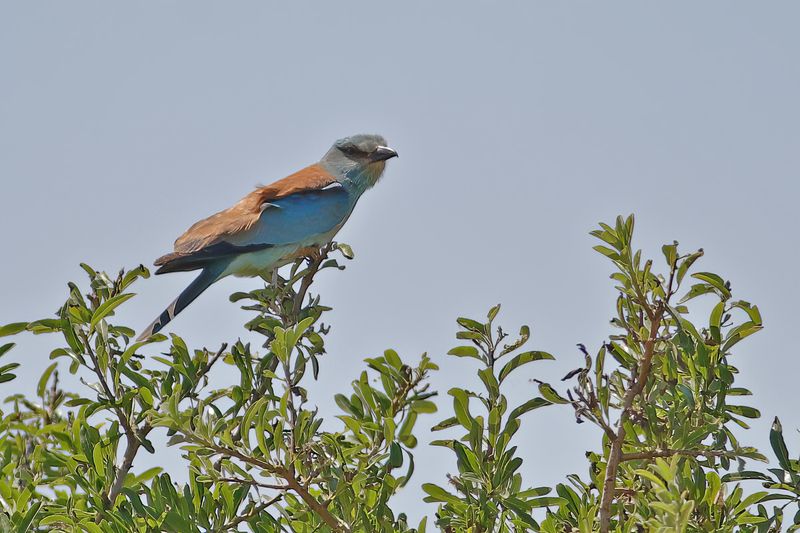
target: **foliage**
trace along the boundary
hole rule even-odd
[[[540,351],[518,351],[528,340],[531,333],[527,325],[521,328],[518,339],[508,344],[502,344],[508,335],[499,327],[494,331],[493,322],[500,309],[499,304],[490,310],[485,323],[466,318],[459,318],[458,323],[461,328],[456,337],[471,343],[451,349],[449,355],[478,359],[482,367],[477,373],[486,393],[476,393],[460,388],[451,388],[448,393],[453,399],[454,416],[446,419],[434,426],[433,431],[454,427],[467,433],[459,439],[437,440],[430,444],[451,448],[457,459],[458,474],[448,478],[456,494],[434,484],[423,484],[427,502],[441,502],[437,524],[448,530],[461,531],[512,531],[538,527],[530,512],[535,508],[559,503],[559,499],[545,496],[552,490],[547,487],[532,488],[523,486],[522,476],[517,472],[523,461],[517,454],[517,446],[509,446],[513,437],[520,427],[522,414],[550,404],[545,398],[535,397],[508,411],[508,400],[501,390],[501,384],[513,372],[527,363],[555,358],[548,353]],[[472,414],[471,403],[477,403],[485,415]],[[497,362],[506,359],[505,363],[498,371]]]
[[[760,411],[742,401],[751,393],[735,384],[734,353],[742,340],[763,328],[758,307],[733,298],[731,284],[717,274],[692,270],[704,251],[680,253],[676,242],[661,248],[666,265],[662,274],[633,245],[634,219],[619,217],[613,226],[604,224],[592,234],[603,242],[594,248],[612,262],[617,297],[610,338],[592,354],[581,344],[582,364],[565,376],[566,390],[535,379],[537,392],[512,403],[508,376],[531,375],[529,363],[555,359],[550,353],[527,349],[531,330],[525,325],[513,339],[494,323],[501,307],[492,307],[484,321],[459,317],[458,346],[449,351],[451,364],[477,364],[478,392],[455,386],[448,391],[448,416],[431,427],[448,437],[429,442],[452,453],[456,470],[442,482],[422,485],[429,518],[411,526],[391,498],[411,480],[420,437],[419,422],[438,410],[427,380],[438,367],[426,354],[411,365],[392,350],[365,360],[365,369],[353,380],[351,391],[331,398],[341,413],[333,420],[323,420],[307,393],[319,376],[328,328],[321,319],[330,309],[308,293],[318,272],[345,268],[332,255],[353,256],[347,245],[330,244],[306,260],[299,261],[258,290],[231,296],[254,316],[244,325],[259,346],[238,339],[214,349],[192,348],[181,336],[157,334],[140,343],[133,330],[115,321],[115,312],[132,297],[131,286],[150,273],[141,266],[113,277],[84,265],[89,287],[68,283],[68,298],[55,317],[0,326],[0,338],[22,333],[57,334],[59,341],[33,395],[10,393],[0,414],[0,531],[168,532],[279,531],[423,532],[434,527],[446,532],[577,531],[710,531],[763,532],[800,529],[800,459],[791,459],[777,418],[769,435],[777,466],[763,471],[750,463],[767,459],[736,437]],[[529,456],[518,435],[522,424],[535,424],[529,412],[547,406],[598,428],[601,439],[588,455],[588,476],[570,475],[553,489],[522,478],[523,459],[535,463],[547,458]],[[168,469],[137,470],[136,457],[178,447],[184,462]],[[62,390],[64,370],[76,375],[86,387],[80,393]],[[19,362],[0,365],[0,383],[13,382]],[[701,326],[689,319],[708,309],[708,321]],[[231,378],[220,380],[218,368],[227,365]],[[15,345],[0,343],[0,358]]]
[[[268,288],[232,296],[258,315],[245,326],[265,339],[263,354],[240,341],[212,352],[206,349],[190,350],[183,339],[173,334],[165,355],[146,358],[139,352],[145,345],[167,341],[165,335],[156,335],[144,342],[132,342],[134,330],[110,322],[117,307],[134,295],[127,291],[135,279],[149,275],[143,266],[113,278],[85,266],[91,291],[84,297],[76,284],[70,284],[70,296],[55,318],[4,327],[3,335],[22,331],[62,334],[66,345],[53,351],[52,359],[64,359],[94,393],[92,399],[61,391],[55,362],[39,381],[38,402],[16,394],[8,399],[13,408],[3,416],[0,432],[4,481],[0,481],[0,492],[7,521],[21,532],[30,527],[68,531],[231,531],[246,525],[253,531],[407,530],[402,515],[395,516],[386,501],[406,483],[413,470],[414,430],[418,415],[435,411],[426,380],[436,367],[425,354],[416,366],[407,366],[393,350],[368,361],[368,368],[353,383],[352,396],[337,395],[343,426],[338,432],[325,429],[316,409],[308,407],[305,383],[318,373],[318,358],[324,354],[322,315],[327,309],[314,297],[304,303],[306,291],[317,271],[340,266],[328,257],[333,245],[303,268],[297,262],[287,279],[279,277]],[[156,453],[151,436],[159,428],[165,428],[169,446],[180,446],[188,465],[188,483],[178,484],[159,468],[133,474],[133,461],[140,452]],[[234,366],[240,377],[226,386],[210,388],[209,373],[220,363]],[[380,387],[371,382],[378,375]]]
[[[731,363],[732,349],[743,339],[763,328],[758,307],[732,298],[731,285],[715,273],[703,272],[688,273],[704,251],[680,254],[677,243],[662,246],[666,269],[665,274],[654,273],[652,260],[643,260],[641,251],[633,248],[634,218],[618,218],[614,227],[604,224],[591,234],[603,242],[594,249],[609,258],[617,269],[611,276],[618,292],[616,315],[610,323],[617,330],[592,358],[583,346],[584,364],[564,377],[575,384],[566,394],[579,422],[589,421],[602,431],[602,451],[589,454],[590,468],[588,483],[573,477],[570,484],[557,487],[557,493],[572,503],[549,515],[544,527],[551,532],[571,527],[580,531],[629,531],[648,525],[669,523],[678,531],[762,531],[770,521],[753,507],[768,496],[764,491],[744,497],[742,488],[734,484],[728,497],[721,489],[719,473],[730,470],[733,461],[743,464],[745,459],[766,460],[756,449],[739,444],[731,426],[749,427],[745,420],[760,417],[758,409],[735,402],[751,392],[733,385],[738,369]],[[690,301],[706,294],[713,299],[708,325],[698,328],[688,318]],[[696,282],[684,289],[689,278]]]

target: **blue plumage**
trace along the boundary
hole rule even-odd
[[[325,234],[344,223],[356,204],[358,196],[349,192],[342,186],[336,186],[331,189],[298,193],[271,202],[265,207],[253,232],[247,236],[247,242],[257,243],[286,244],[302,242],[319,235]]]

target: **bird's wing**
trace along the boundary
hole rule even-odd
[[[299,192],[264,204],[262,213],[257,223],[253,225],[249,231],[240,233],[231,239],[231,243],[240,246],[260,244],[278,245],[300,243],[337,229],[345,222],[353,207],[350,195],[340,184],[336,183],[323,189]]]
[[[156,259],[155,264],[161,266],[158,273],[200,268],[215,259],[281,244],[300,241],[316,234],[331,230],[349,214],[347,207],[350,198],[333,177],[319,165],[312,165],[275,183],[256,189],[232,207],[196,223],[175,241],[175,252]]]
[[[232,207],[196,223],[175,241],[175,252],[184,253],[192,253],[215,243],[223,241],[228,237],[247,231],[260,219],[264,205],[269,202],[287,197],[293,194],[321,189],[335,182],[335,178],[317,163],[305,168],[285,178],[263,187],[257,189],[246,196]]]

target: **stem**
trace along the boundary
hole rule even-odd
[[[604,478],[600,511],[600,533],[609,533],[611,517],[611,506],[614,496],[617,471],[622,458],[622,448],[626,434],[624,424],[630,416],[634,400],[644,389],[649,376],[660,324],[663,317],[665,304],[660,303],[655,312],[650,311],[654,317],[652,322],[638,374],[631,386],[627,391],[623,400],[623,406],[619,421],[616,437],[612,440]]]
[[[141,445],[139,441],[131,435],[126,435],[127,439],[127,446],[124,454],[122,463],[115,473],[115,479],[106,497],[108,506],[112,506],[123,486],[125,478],[132,467],[134,459],[138,450]]]
[[[349,533],[350,529],[339,520],[331,514],[327,507],[322,504],[301,485],[290,471],[283,469],[283,476],[290,488],[295,491],[306,504],[319,515],[321,519],[335,531],[343,531]]]
[[[282,364],[284,372],[284,378],[286,382],[286,386],[288,390],[287,403],[290,415],[291,429],[290,434],[290,450],[294,455],[295,449],[295,445],[294,432],[297,420],[297,410],[294,401],[294,379],[289,364],[288,360]],[[303,357],[302,353],[298,353],[298,357]]]
[[[120,424],[123,428],[126,434],[133,433],[132,428],[128,419],[119,407],[114,404],[116,397],[112,392],[108,384],[105,376],[99,367],[99,362],[92,348],[88,337],[83,332],[81,334],[82,339],[93,364],[93,370],[97,376],[100,384],[111,405],[112,409],[118,417]]]
[[[136,431],[127,416],[118,406],[114,405],[116,397],[111,390],[104,374],[99,367],[99,362],[92,348],[88,337],[82,332],[81,336],[88,353],[92,361],[94,371],[104,392],[112,406],[112,410],[116,414],[125,434],[127,444],[122,463],[116,471],[114,481],[108,492],[104,497],[104,509],[97,513],[94,523],[100,523],[106,511],[113,506],[117,496],[123,487],[125,478],[130,470],[141,443],[137,438]],[[143,436],[152,429],[149,425],[145,424],[142,434]]]
[[[125,431],[126,439],[126,449],[123,456],[122,464],[116,469],[114,482],[108,492],[103,498],[104,500],[105,508],[98,513],[95,519],[95,523],[100,523],[104,515],[106,510],[112,507],[117,497],[123,488],[125,479],[132,466],[136,455],[141,446],[140,438],[144,438],[153,428],[147,423],[138,431],[139,439],[133,431]]]
[[[318,254],[311,257],[307,273],[303,276],[300,287],[295,298],[292,311],[292,319],[297,323],[299,313],[308,290],[313,282],[313,278],[319,269],[322,263],[327,257],[332,245],[330,243],[319,250]]]
[[[351,529],[342,523],[322,504],[298,481],[290,470],[282,466],[277,466],[273,464],[242,453],[236,450],[215,444],[214,442],[198,439],[199,442],[220,454],[230,456],[269,472],[282,479],[288,483],[284,489],[293,490],[306,504],[319,515],[321,519],[335,531],[342,531],[349,533]]]

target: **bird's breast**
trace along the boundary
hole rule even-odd
[[[330,241],[338,230],[340,226],[331,231],[296,243],[278,245],[254,252],[243,253],[235,257],[227,267],[223,276],[232,275],[238,277],[257,277],[307,255]]]

